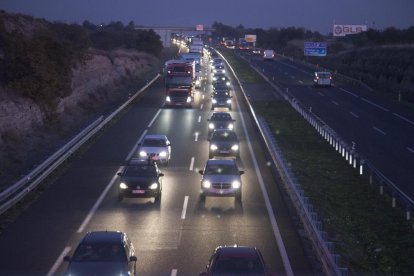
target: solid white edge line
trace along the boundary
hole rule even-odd
[[[250,137],[247,131],[247,128],[244,119],[243,113],[240,111],[240,116],[243,128],[246,138],[247,145],[255,168],[256,173],[260,186],[271,223],[273,231],[282,260],[285,269],[288,276],[294,276],[293,272],[284,244],[276,219],[266,188],[264,184],[263,178],[260,171],[253,149],[251,145]],[[236,94],[235,97],[238,110],[240,110],[238,100]]]
[[[92,218],[96,211],[99,207],[106,195],[112,186],[115,182],[117,178],[117,174],[115,174],[100,196],[91,209],[81,225],[77,231],[77,233],[79,233],[83,232],[89,222]]]
[[[150,128],[158,116],[162,110],[160,108],[157,113],[156,113],[154,117],[151,121],[148,126],[148,128]]]
[[[385,134],[387,133],[377,127],[376,126],[372,126],[374,127],[372,128],[383,135],[387,135]]]
[[[192,171],[193,169],[195,159],[193,156],[191,159],[189,170]]]
[[[136,151],[138,147],[138,145],[141,141],[148,131],[146,128],[142,134],[130,152],[127,156],[125,160],[126,161],[130,160],[132,156]]]
[[[51,276],[55,275],[56,272],[62,263],[63,262],[63,258],[70,252],[71,248],[72,247],[66,246],[57,259],[47,274],[47,276]]]
[[[408,119],[403,116],[400,115],[396,113],[394,113],[392,114],[399,118],[409,123],[414,125],[414,122]]]
[[[198,118],[198,123],[202,122],[201,121],[201,114]]]
[[[172,269],[171,274],[171,276],[176,276],[177,274],[177,269]]]
[[[181,217],[182,220],[184,220],[186,216],[187,207],[189,198],[190,197],[186,195],[184,199],[183,207]]]

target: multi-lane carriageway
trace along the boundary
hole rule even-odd
[[[243,196],[241,205],[232,198],[219,198],[207,197],[205,204],[199,200],[200,176],[197,171],[202,168],[208,158],[207,121],[212,112],[210,99],[211,83],[208,68],[203,66],[205,80],[201,88],[197,91],[192,109],[163,109],[164,91],[162,80],[155,82],[141,98],[130,105],[125,113],[106,129],[57,175],[47,190],[0,234],[0,275],[51,275],[64,273],[67,264],[62,261],[64,255],[70,255],[87,231],[102,230],[118,230],[127,232],[134,245],[138,259],[136,272],[140,275],[196,275],[203,270],[215,246],[237,244],[259,247],[272,275],[311,275],[312,269],[297,227],[281,195],[281,185],[267,164],[263,148],[250,118],[239,87],[233,83],[235,89],[232,116],[236,119],[235,130],[241,142],[241,157],[238,162],[240,169],[246,172],[242,177],[243,185]],[[128,158],[133,154],[140,139],[147,133],[160,133],[168,136],[172,144],[172,158],[168,167],[161,168],[164,173],[162,198],[160,204],[154,204],[152,199],[125,199],[119,203],[117,199],[117,173]]]

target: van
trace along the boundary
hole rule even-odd
[[[331,87],[332,75],[330,72],[325,71],[323,72],[315,72],[314,77],[314,87],[323,86]]]
[[[275,55],[274,51],[272,50],[267,49],[269,50],[264,50],[263,55],[263,60],[273,60]]]

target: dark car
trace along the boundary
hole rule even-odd
[[[118,176],[120,176],[119,183],[119,200],[121,200],[125,197],[140,197],[145,198],[154,197],[156,203],[161,199],[162,189],[162,184],[161,177],[165,175],[159,170],[156,162],[152,161],[151,159],[147,160],[132,159],[122,172],[118,173]]]
[[[208,128],[209,134],[215,130],[218,129],[228,129],[233,130],[234,128],[234,124],[235,120],[232,118],[230,113],[224,112],[213,112],[212,116],[208,119],[209,124]]]
[[[237,158],[240,156],[239,142],[237,136],[233,130],[225,129],[218,129],[214,130],[211,136],[208,140],[209,140],[209,158],[212,158],[216,156],[232,157],[233,156]]]
[[[219,90],[224,90],[230,92],[231,92],[230,86],[225,83],[221,82],[216,82],[218,83],[213,83],[213,92]]]
[[[217,90],[213,92],[212,97],[212,105],[211,110],[214,110],[214,108],[219,107],[227,108],[230,110],[232,110],[232,100],[229,91],[219,90]]]
[[[239,170],[235,159],[209,159],[206,164],[203,170],[199,170],[199,172],[202,176],[201,183],[200,200],[205,202],[206,196],[229,197],[235,197],[237,201],[241,202],[242,194],[242,185],[241,176],[245,172]]]
[[[215,249],[206,267],[205,271],[199,274],[203,276],[224,275],[267,275],[267,270],[262,256],[259,250],[254,247],[234,245],[236,246],[220,246]]]
[[[104,276],[108,275],[135,275],[137,258],[135,255],[134,246],[128,238],[126,233],[118,231],[97,231],[93,232],[88,232],[78,245],[72,257],[67,256],[63,259],[69,263],[67,271],[67,275],[100,275]]]
[[[220,85],[226,86],[230,86],[231,83],[230,82],[229,78],[224,74],[215,74],[214,76],[213,74],[212,82],[213,86]]]

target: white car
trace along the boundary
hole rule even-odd
[[[156,134],[149,134],[145,135],[141,142],[138,144],[139,146],[138,154],[140,159],[146,159],[144,160],[150,159],[155,161],[161,164],[168,165],[171,155],[171,144],[166,135]]]
[[[272,50],[266,49],[268,50],[264,50],[263,55],[263,60],[273,60],[275,56],[275,52]]]
[[[331,85],[332,78],[332,74],[329,72],[315,72],[314,79],[314,86],[326,86],[330,87]]]

